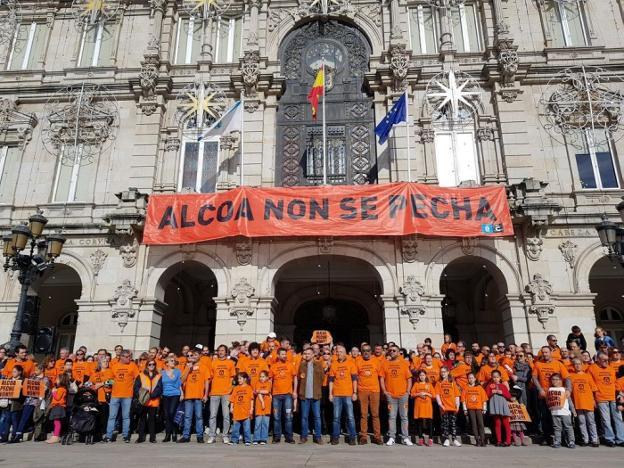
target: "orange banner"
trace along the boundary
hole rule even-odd
[[[513,235],[513,227],[504,186],[489,186],[474,188],[448,188],[412,183],[395,183],[382,185],[273,188],[242,187],[225,192],[205,194],[152,195],[149,200],[143,243],[150,245],[169,245],[195,243],[235,236],[256,237],[275,236],[401,236],[415,233],[430,236],[453,237],[492,237]]]

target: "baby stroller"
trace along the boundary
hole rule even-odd
[[[74,440],[74,434],[78,434],[78,440],[82,437],[87,445],[94,443],[94,437],[98,419],[98,410],[97,391],[89,387],[81,387],[78,391],[74,398],[74,402],[68,431],[63,437],[61,441],[62,445],[71,445]]]

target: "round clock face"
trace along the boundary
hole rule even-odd
[[[345,54],[342,48],[337,44],[331,41],[319,41],[309,46],[305,52],[304,59],[309,71],[313,74],[324,64],[326,68],[328,68],[334,71],[334,73],[338,72],[344,67],[345,59]]]

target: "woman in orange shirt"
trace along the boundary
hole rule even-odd
[[[109,414],[109,404],[114,376],[113,372],[110,368],[110,362],[105,358],[98,361],[93,375],[91,381],[93,384],[93,388],[97,391],[98,401],[99,421],[98,436],[100,437],[104,435]]]
[[[49,381],[52,386],[56,380],[57,374],[57,370],[55,366],[55,359],[51,356],[47,356],[43,362],[44,370],[44,375]]]
[[[454,446],[461,447],[461,442],[456,437],[456,415],[459,409],[460,403],[460,392],[458,388],[446,367],[440,368],[440,380],[436,385],[435,390],[436,396],[436,400],[440,409],[442,435],[445,439],[443,445],[447,448],[451,443],[451,439]]]
[[[52,389],[50,405],[50,412],[48,416],[48,419],[53,422],[53,436],[48,439],[46,443],[50,444],[59,443],[62,432],[62,422],[66,416],[67,395],[69,383],[69,374],[60,374],[56,380],[55,387]]]
[[[157,369],[157,364],[155,360],[151,359],[146,363],[145,370],[135,379],[134,388],[134,395],[139,401],[141,405],[138,411],[139,422],[138,423],[138,438],[135,443],[140,443],[145,442],[145,428],[147,423],[150,439],[150,443],[156,443],[156,413],[160,405],[160,399],[162,394],[163,388],[161,376]]]
[[[244,442],[247,447],[251,444],[251,418],[253,415],[253,408],[254,404],[253,391],[249,384],[249,377],[247,373],[241,371],[236,378],[237,384],[232,391],[230,397],[230,402],[232,417],[234,422],[232,427],[231,438],[231,444],[237,445],[240,437],[242,428]]]
[[[432,446],[433,442],[431,436],[433,413],[433,409],[432,402],[435,395],[434,387],[429,381],[427,374],[423,369],[417,372],[416,381],[411,390],[411,396],[415,399],[414,404],[414,417],[416,422],[418,437],[418,446],[425,446],[425,433],[427,436],[427,445]]]
[[[482,386],[478,385],[474,373],[468,373],[468,385],[463,389],[461,398],[463,405],[465,415],[469,417],[474,435],[475,435],[477,446],[485,446],[486,442],[483,417],[487,410],[487,402],[488,398],[486,393]]]

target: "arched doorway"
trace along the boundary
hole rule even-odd
[[[168,268],[163,274],[159,281],[159,287],[164,293],[164,299],[165,307],[162,320],[160,343],[169,347],[177,352],[185,345],[193,346],[197,343],[214,347],[214,334],[216,319],[216,305],[213,298],[217,295],[218,286],[216,278],[211,269],[201,263],[193,261],[182,261]]]
[[[442,311],[444,332],[452,335],[455,340],[460,339],[469,342],[474,341],[489,345],[495,342],[513,340],[513,332],[511,324],[510,305],[506,296],[507,292],[507,285],[504,277],[500,270],[491,262],[480,257],[470,256],[459,258],[449,263],[443,271],[440,280],[440,291],[445,296],[442,302]]]
[[[75,340],[79,308],[76,302],[82,295],[82,282],[77,272],[69,266],[62,264],[55,264],[53,268],[45,273],[38,281],[34,283],[31,289],[37,295],[29,297],[29,302],[33,303],[34,310],[38,309],[38,315],[35,311],[32,333],[36,333],[39,328],[48,327],[54,330],[54,353],[58,352],[59,348],[66,347],[73,351]]]
[[[596,294],[594,301],[594,308],[597,325],[605,329],[610,336],[618,342],[624,335],[624,299],[623,295],[624,273],[624,269],[619,264],[611,262],[606,256],[596,262],[590,270],[589,279],[589,283],[591,292]]]
[[[291,261],[283,266],[276,275],[275,284],[277,307],[275,314],[275,330],[278,335],[291,337],[298,346],[310,339],[313,330],[327,330],[331,332],[335,342],[342,341],[348,346],[359,345],[363,341],[373,342],[383,341],[384,336],[383,321],[383,309],[379,298],[383,291],[378,273],[369,263],[357,258],[332,255],[322,255],[314,257],[307,257]]]
[[[285,91],[278,103],[276,180],[283,186],[308,185],[318,185],[323,183],[324,164],[328,184],[364,184],[377,182],[377,175],[373,104],[372,94],[367,90],[365,74],[368,70],[371,48],[367,39],[356,27],[333,20],[323,21],[310,21],[289,33],[280,46],[280,60],[282,73],[285,77]],[[313,119],[307,96],[318,71],[324,64],[326,72],[326,158],[323,162],[322,109],[319,109],[318,120]]]

